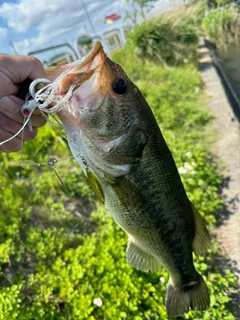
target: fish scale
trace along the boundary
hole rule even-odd
[[[173,158],[150,108],[139,90],[130,80],[121,67],[112,61],[106,56],[100,43],[97,43],[85,61],[76,62],[65,77],[61,78],[61,84],[66,92],[71,83],[70,78],[79,82],[67,107],[58,113],[69,138],[74,137],[74,144],[69,140],[70,147],[74,154],[77,145],[83,154],[82,158],[75,157],[84,169],[83,159],[87,164],[85,171],[90,184],[100,201],[104,202],[116,222],[129,236],[126,254],[128,263],[138,269],[145,271],[159,272],[162,265],[168,270],[169,276],[165,300],[166,309],[169,316],[177,316],[188,312],[189,308],[200,310],[205,310],[210,304],[208,289],[202,277],[194,268],[192,252],[197,255],[204,254],[210,243],[209,234],[202,218],[188,198],[185,191]],[[88,76],[84,75],[87,69]]]
[[[154,166],[154,179],[152,179],[150,170],[141,171],[141,166],[145,166],[143,159],[148,157],[144,154],[142,160],[142,164],[138,166],[138,170],[134,171],[129,179],[135,190],[143,196],[142,201],[145,205],[142,209],[136,208],[119,206],[118,197],[120,193],[124,198],[123,190],[120,188],[118,195],[105,193],[106,198],[110,197],[111,205],[106,206],[111,207],[110,211],[114,212],[114,216],[118,223],[126,232],[134,237],[139,238],[145,237],[145,243],[152,242],[148,247],[146,244],[144,249],[148,252],[152,252],[156,257],[158,253],[162,257],[165,251],[172,252],[174,256],[178,255],[183,256],[187,253],[192,257],[192,246],[191,241],[193,238],[193,228],[190,228],[190,220],[186,223],[184,218],[182,218],[183,222],[181,227],[181,215],[185,215],[184,210],[177,209],[179,211],[179,216],[176,215],[176,207],[179,208],[177,201],[182,199],[182,186],[174,177],[172,169],[168,175],[170,162],[168,155],[166,166],[162,165],[158,167]],[[168,188],[167,187],[163,177],[167,178]],[[180,259],[179,264],[182,266],[184,259]],[[152,230],[147,236],[145,230]],[[132,212],[132,215],[126,219],[126,215],[128,215]],[[157,195],[156,192],[158,189],[162,190]],[[179,232],[185,235],[180,237]],[[127,224],[130,219],[131,225]],[[153,184],[157,181],[157,186]],[[150,196],[155,193],[155,197]],[[179,231],[177,227],[180,225]],[[137,214],[134,213],[137,209]],[[140,173],[138,178],[138,172]],[[162,187],[164,185],[164,191]]]

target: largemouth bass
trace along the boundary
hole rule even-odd
[[[66,73],[59,81],[58,94],[64,96],[72,85],[76,85],[73,95],[68,106],[63,108],[58,114],[66,131],[71,151],[87,176],[90,184],[100,201],[106,205],[117,224],[127,233],[129,238],[126,253],[127,261],[132,267],[145,271],[157,272],[162,264],[167,269],[169,276],[165,301],[168,316],[176,316],[181,315],[190,309],[205,310],[209,305],[209,296],[208,289],[202,277],[194,268],[192,251],[198,256],[204,254],[210,243],[209,234],[202,218],[188,198],[185,191],[173,158],[150,108],[139,90],[130,80],[121,67],[106,56],[100,43],[97,43],[86,59],[74,63]],[[54,78],[62,72],[63,67],[49,71],[49,78]]]

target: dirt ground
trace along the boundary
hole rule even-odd
[[[205,89],[209,97],[209,104],[215,118],[214,123],[218,132],[219,132],[217,141],[213,147],[213,155],[219,159],[223,166],[221,173],[223,177],[223,181],[220,192],[221,197],[224,199],[224,206],[220,213],[220,218],[218,222],[218,226],[212,233],[217,237],[220,244],[219,261],[223,268],[232,270],[238,278],[239,288],[240,286],[240,122],[240,105],[233,99],[229,93],[229,89],[227,89],[226,82],[222,76],[221,70],[213,63],[214,57],[206,45],[203,42],[200,47],[200,71],[205,85]],[[233,297],[236,310],[236,319],[240,319],[240,293]]]

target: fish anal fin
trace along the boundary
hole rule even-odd
[[[127,261],[131,266],[135,268],[146,272],[148,271],[155,272],[159,271],[159,270],[161,266],[159,262],[151,255],[145,252],[140,249],[133,243],[131,239],[129,239],[126,253]]]
[[[191,206],[194,219],[195,231],[194,237],[192,243],[193,252],[194,252],[196,256],[203,255],[204,255],[206,251],[209,247],[211,242],[211,239],[208,231],[204,221],[203,219],[191,202]]]
[[[207,309],[210,303],[210,301],[208,289],[202,277],[199,274],[199,280],[193,285],[188,286],[190,287],[185,287],[181,288],[174,285],[170,279],[167,287],[167,291],[166,295],[165,302],[167,313],[169,317],[175,317],[180,316],[189,311],[190,307],[193,311],[195,309],[199,311],[203,311]]]

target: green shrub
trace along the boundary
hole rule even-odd
[[[240,30],[240,17],[239,12],[237,6],[231,6],[215,11],[211,12],[205,16],[202,20],[202,27],[205,33],[209,38],[216,46],[220,50],[225,50],[231,44],[239,42]]]
[[[135,27],[133,31],[128,37],[127,48],[130,52],[135,51],[135,53],[144,58],[151,59],[155,59],[155,61],[164,65],[176,65],[190,59],[196,60],[196,49],[199,39],[198,16],[194,9],[190,9],[186,11],[170,12],[161,15],[160,17],[149,20],[142,24]]]
[[[235,1],[231,0],[216,0],[216,3],[218,7],[221,7],[226,5],[231,4]]]
[[[64,184],[63,186],[49,165],[35,166],[25,162],[24,167],[18,164],[19,154],[8,155],[1,153],[0,158],[0,199],[1,203],[0,218],[1,233],[0,256],[1,271],[0,276],[0,320],[51,320],[112,319],[149,320],[167,319],[164,303],[164,299],[168,275],[164,267],[157,273],[146,273],[135,270],[127,264],[125,255],[127,240],[126,234],[116,225],[103,205],[94,202],[85,178],[80,172],[80,168],[70,159],[58,162],[55,167]],[[211,121],[211,115],[205,105],[202,83],[197,69],[188,63],[178,68],[164,68],[153,62],[142,63],[137,57],[121,51],[115,57],[142,91],[152,108],[175,159],[188,195],[205,219],[210,227],[214,225],[217,212],[222,202],[219,198],[217,192],[221,180],[208,149],[208,139],[204,131],[205,126]],[[229,307],[230,295],[235,290],[236,279],[229,270],[223,271],[215,262],[217,251],[217,245],[214,241],[205,258],[196,259],[195,265],[198,271],[202,273],[209,287],[211,298],[211,305],[205,313],[191,311],[181,319],[235,319]],[[38,138],[26,145],[23,151],[23,158],[42,163],[54,158],[61,159],[69,156],[69,151],[64,140],[56,129],[47,127],[40,129]]]

